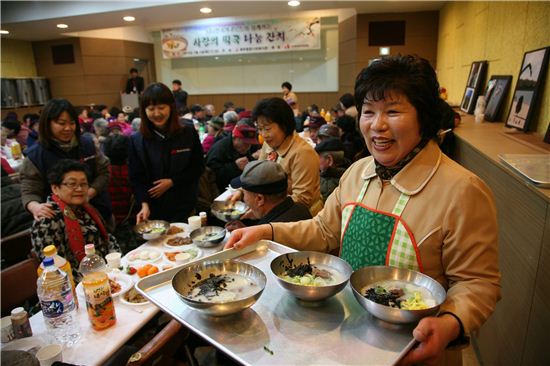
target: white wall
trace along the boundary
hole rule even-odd
[[[183,83],[182,88],[192,95],[211,94],[246,93],[280,93],[282,82],[289,81],[293,86],[293,91],[300,92],[331,92],[338,91],[338,17],[322,17],[321,22],[321,50],[252,54],[212,57],[214,56],[173,59],[163,59],[160,40],[160,32],[153,32],[157,80],[170,86],[173,79],[180,79]]]

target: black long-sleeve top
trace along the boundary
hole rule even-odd
[[[139,132],[133,135],[130,142],[129,157],[129,173],[130,181],[138,203],[148,202],[151,210],[150,219],[160,219],[172,222],[185,222],[196,204],[198,193],[198,185],[200,177],[204,169],[204,162],[202,148],[198,135],[193,128],[184,126],[182,130],[173,136],[164,136],[154,131],[152,138],[146,140]],[[148,190],[153,187],[153,181],[169,177],[175,184],[160,197],[155,199],[150,197]]]
[[[233,146],[233,137],[230,135],[214,143],[214,144],[209,151],[206,158],[206,165],[215,172],[216,178],[216,183],[220,191],[223,192],[229,184],[232,179],[239,176],[242,172],[235,162],[239,157],[247,156],[249,160],[254,160],[250,154],[250,150],[245,154],[241,154],[236,151]]]
[[[125,91],[127,94],[134,93],[141,94],[143,91],[145,87],[144,81],[143,77],[138,76],[135,78],[129,78],[127,81]]]

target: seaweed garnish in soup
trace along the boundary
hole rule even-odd
[[[330,267],[318,264],[312,265],[308,256],[307,259],[307,263],[302,263],[298,265],[293,264],[294,260],[287,255],[286,258],[289,264],[282,266],[285,270],[279,277],[288,282],[300,285],[309,286],[324,286],[331,285],[337,282],[335,272]]]
[[[188,295],[189,299],[201,302],[223,302],[240,300],[253,295],[259,291],[259,286],[249,279],[238,274],[224,274],[216,275],[211,273],[208,278],[194,285]],[[199,281],[202,277],[197,273],[196,277]]]

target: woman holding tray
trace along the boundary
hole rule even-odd
[[[444,155],[440,150],[436,141],[440,127],[442,102],[435,72],[427,60],[412,56],[383,57],[357,75],[355,90],[360,128],[372,156],[359,160],[344,173],[339,185],[326,201],[325,207],[314,219],[291,223],[273,223],[234,231],[226,246],[239,248],[263,239],[271,239],[299,250],[337,251],[356,270],[362,267],[376,265],[389,265],[420,271],[437,280],[447,289],[447,299],[441,306],[439,316],[422,318],[412,334],[421,343],[401,361],[405,365],[419,363],[461,365],[461,353],[450,346],[467,344],[469,334],[478,329],[492,313],[500,296],[500,275],[498,267],[496,210],[491,191],[479,178]]]

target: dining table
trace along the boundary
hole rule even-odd
[[[79,301],[79,306],[77,312],[77,319],[80,330],[80,340],[72,346],[64,346],[62,351],[63,361],[70,364],[91,366],[102,365],[118,350],[136,334],[161,310],[149,301],[143,304],[131,304],[121,299],[122,295],[114,297],[116,318],[116,324],[104,330],[98,331],[93,329],[87,315],[84,296],[77,285],[77,297]],[[166,258],[165,253],[178,251],[178,248],[171,248],[166,241],[175,236],[187,237],[191,231],[187,223],[174,223],[170,225],[180,227],[183,232],[173,235],[166,235],[154,240],[150,240],[125,255],[121,260],[122,270],[114,269],[124,273],[129,265],[138,268],[148,263],[139,259],[133,261],[129,259],[132,252],[146,251],[150,253],[161,253],[161,257],[149,263],[158,267],[161,272],[184,264],[175,265]],[[35,353],[39,348],[48,344],[56,343],[48,333],[41,310],[30,318],[30,322],[33,333],[32,337],[18,339],[1,345],[1,350],[22,350],[27,351],[33,349]],[[220,243],[213,247],[199,249],[197,257],[191,258],[189,261],[221,251],[226,239]],[[137,273],[130,276],[132,280],[132,286],[140,280]],[[185,245],[186,249],[196,249],[195,244]]]

